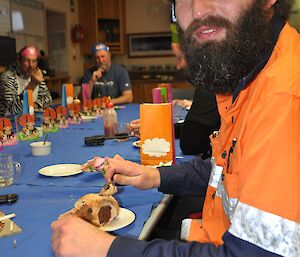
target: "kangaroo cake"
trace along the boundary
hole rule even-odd
[[[109,195],[104,195],[94,194],[90,193],[92,194],[87,194],[78,199],[75,203],[73,208],[67,212],[59,216],[59,218],[65,217],[71,215],[75,215],[96,226],[101,227],[105,225],[110,223],[119,213],[119,204],[113,196]]]
[[[59,218],[65,217],[69,215],[74,215],[79,217],[91,223],[96,226],[100,227],[110,223],[119,213],[120,208],[118,203],[112,195],[117,192],[117,187],[111,182],[106,183],[98,194],[91,193],[83,196],[76,201],[73,208],[67,212],[59,216]],[[97,171],[104,172],[105,159],[96,156],[81,166],[81,170],[90,172]]]

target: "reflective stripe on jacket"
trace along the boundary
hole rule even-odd
[[[216,181],[212,179],[207,191],[203,212],[202,222],[191,221],[188,240],[192,241],[209,242],[219,245],[223,244],[222,237],[227,230],[236,237],[251,243],[270,252],[284,256],[293,257],[300,256],[300,129],[300,35],[286,23],[280,34],[272,54],[265,66],[249,85],[241,91],[232,104],[232,96],[217,96],[218,107],[221,118],[221,126],[219,136],[212,139],[214,157],[216,165],[222,167],[222,175],[215,188]]]

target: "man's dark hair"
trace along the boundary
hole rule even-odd
[[[291,12],[292,7],[294,3],[294,0],[277,0],[277,1],[274,5],[275,15],[276,15],[280,17],[285,21],[288,19]],[[266,0],[262,0],[264,1]]]

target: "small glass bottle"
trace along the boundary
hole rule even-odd
[[[105,137],[113,137],[115,136],[115,132],[118,126],[117,114],[114,108],[114,106],[109,97],[106,103],[106,107],[104,111],[103,118],[104,116],[104,133]]]

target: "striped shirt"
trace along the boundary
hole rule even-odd
[[[7,71],[3,72],[0,76],[0,117],[8,113],[14,114],[14,115],[18,114],[22,111],[23,107],[23,95],[18,95],[18,88],[20,88],[19,81],[16,77],[20,77],[26,79],[20,70],[17,66],[11,66]],[[52,103],[52,99],[49,91],[45,82],[41,82],[38,86],[37,98],[35,102],[40,108],[47,107]]]

